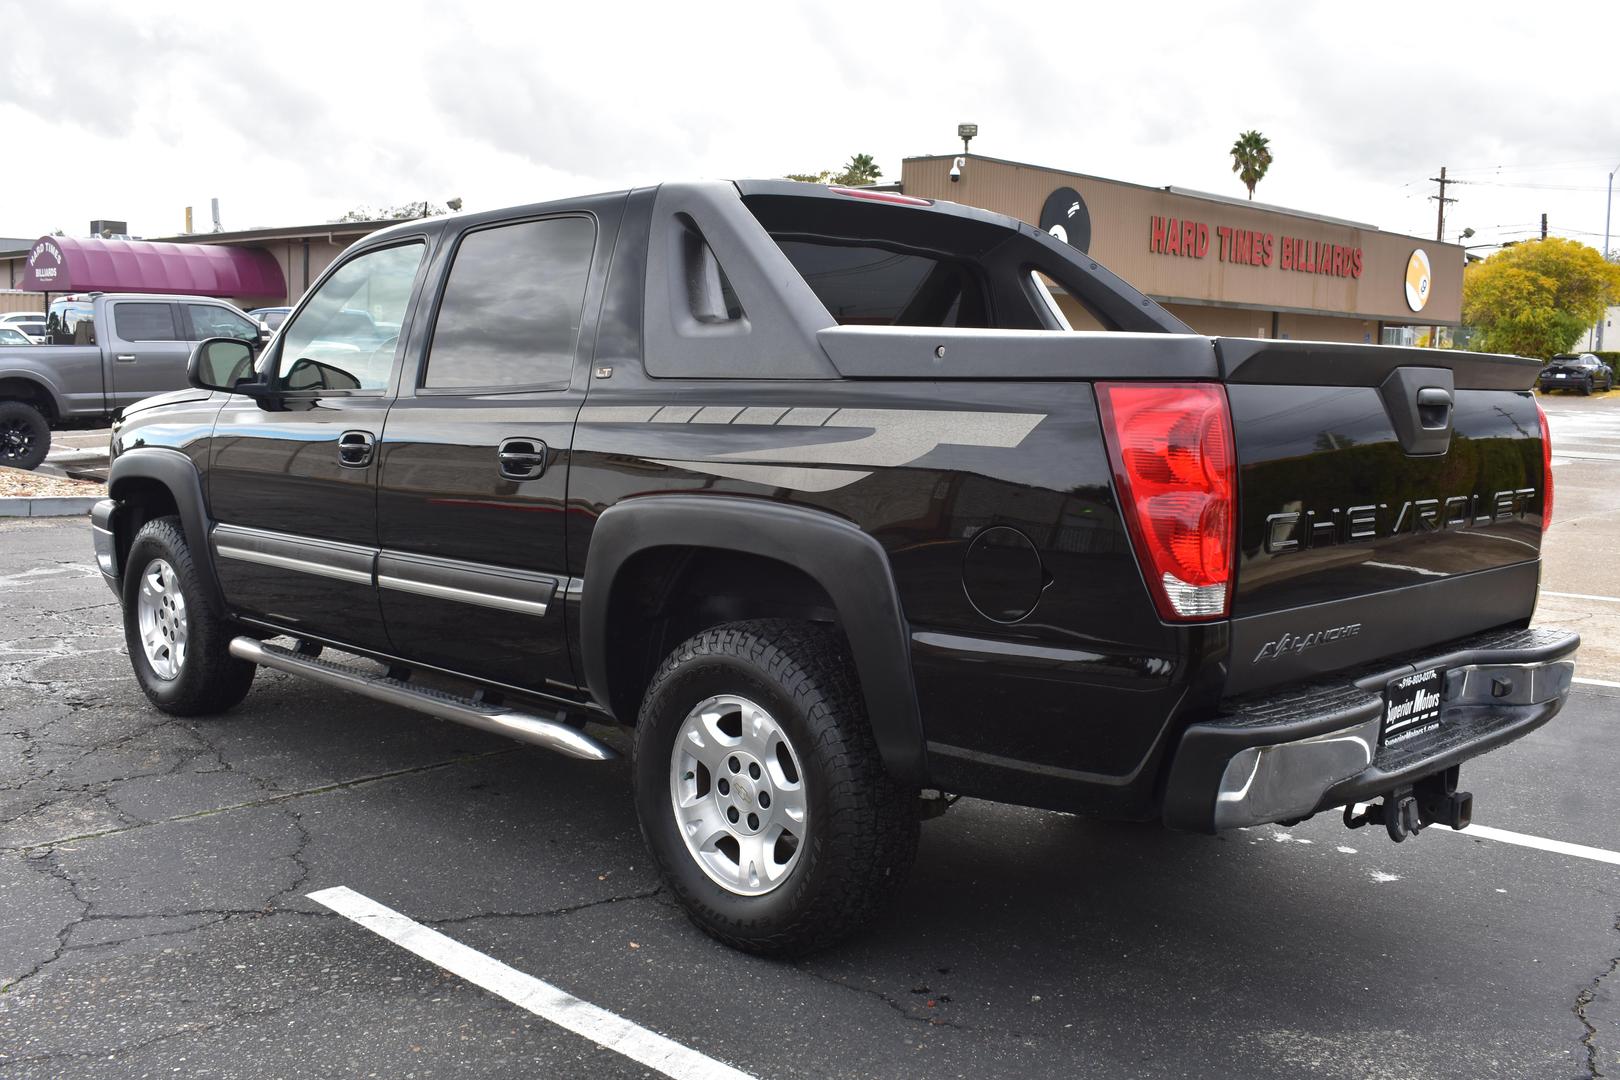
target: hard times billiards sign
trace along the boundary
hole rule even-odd
[[[1220,225],[1212,227],[1204,222],[1153,215],[1151,219],[1149,246],[1153,253],[1199,259],[1213,256],[1220,261],[1266,267],[1276,264],[1284,270],[1349,278],[1361,278],[1363,269],[1363,253],[1361,248]]]

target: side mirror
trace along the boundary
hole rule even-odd
[[[199,342],[194,348],[188,361],[188,380],[191,385],[203,389],[242,394],[258,399],[267,399],[276,396],[273,385],[262,379],[255,370],[256,344],[232,337],[214,337]]]

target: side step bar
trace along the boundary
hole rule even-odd
[[[414,687],[398,679],[362,672],[314,657],[306,656],[244,636],[232,639],[228,650],[234,657],[346,690],[380,701],[544,747],[575,758],[602,762],[619,756],[614,750],[567,724],[503,706],[487,704],[425,687]]]

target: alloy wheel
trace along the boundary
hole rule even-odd
[[[26,460],[30,458],[34,450],[35,434],[31,425],[20,419],[13,419],[0,424],[0,459],[7,462]]]
[[[153,559],[142,572],[137,597],[137,619],[141,642],[146,659],[154,674],[165,681],[178,678],[185,662],[188,643],[188,623],[186,602],[174,569],[165,559]]]
[[[670,789],[676,827],[693,858],[710,879],[733,894],[758,897],[779,887],[796,866],[807,841],[810,815],[800,758],[782,726],[761,706],[737,695],[716,695],[697,704],[680,725],[671,754]]]

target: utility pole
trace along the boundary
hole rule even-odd
[[[1439,177],[1429,178],[1440,186],[1438,196],[1428,196],[1437,200],[1438,208],[1436,242],[1444,242],[1445,212],[1446,204],[1458,201],[1454,198],[1447,197],[1445,193],[1448,183],[1455,183],[1447,180],[1447,169],[1443,164]],[[1436,349],[1439,345],[1439,327],[1431,324],[1430,347]]]
[[[1610,232],[1613,186],[1615,173],[1620,170],[1618,165],[1615,170],[1611,170],[1608,176],[1608,182],[1605,221],[1604,248],[1602,253],[1605,260],[1610,260]],[[1598,323],[1596,346],[1597,350],[1602,350],[1604,341],[1604,329],[1607,322],[1607,310],[1605,310]]]
[[[1544,211],[1541,215],[1541,224],[1540,239],[1545,241],[1548,237],[1548,214]]]
[[[1431,182],[1436,182],[1439,186],[1439,195],[1430,197],[1438,202],[1438,214],[1436,240],[1443,243],[1445,212],[1446,204],[1458,201],[1454,198],[1448,198],[1445,193],[1448,183],[1456,183],[1447,179],[1447,167],[1442,166],[1439,177],[1431,178]]]

